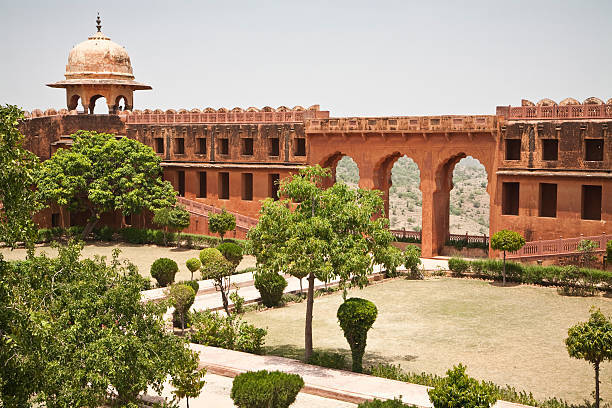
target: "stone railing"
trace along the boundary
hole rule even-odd
[[[496,130],[496,117],[488,115],[486,116],[433,116],[411,117],[349,118],[330,118],[326,119],[314,118],[306,120],[306,132],[314,133],[337,132],[355,132],[366,133],[370,132],[374,133],[379,132],[449,132],[482,131],[491,132]]]
[[[397,238],[411,238],[419,240],[421,240],[422,236],[420,231],[395,230],[390,230],[391,233]]]
[[[127,124],[160,124],[203,123],[288,123],[292,122],[297,123],[303,122],[306,118],[324,118],[329,116],[329,112],[325,111],[315,111],[305,110],[303,111],[267,112],[223,112],[205,113],[201,112],[197,113],[190,112],[180,113],[152,112],[152,113],[125,112],[122,116]]]
[[[177,202],[183,205],[188,212],[208,218],[210,213],[221,213],[222,209],[196,201],[187,199],[183,197],[177,197]],[[247,231],[257,225],[258,221],[257,219],[239,214],[231,211],[227,211],[235,216],[236,220],[236,227]]]
[[[612,105],[608,104],[594,105],[596,104],[583,104],[579,105],[567,105],[561,106],[557,105],[549,106],[522,106],[518,107],[506,106],[498,106],[496,112],[498,116],[504,116],[506,120],[521,120],[542,119],[546,120],[555,119],[612,119]]]
[[[486,235],[470,235],[466,234],[449,234],[448,239],[450,241],[462,241],[464,240],[468,243],[481,243],[485,245],[489,245],[489,237]]]
[[[607,234],[603,234],[598,236],[584,236],[573,238],[562,238],[555,240],[545,240],[528,242],[517,252],[507,254],[507,258],[527,258],[547,256],[579,254],[578,247],[581,240],[590,240],[596,242],[598,245],[594,252],[603,252],[606,248],[606,244],[610,238]]]

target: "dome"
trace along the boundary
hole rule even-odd
[[[66,79],[87,78],[134,79],[130,59],[126,49],[118,44],[112,41],[101,32],[97,32],[86,40],[75,46],[70,52],[65,75]]]

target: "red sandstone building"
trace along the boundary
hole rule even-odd
[[[193,215],[189,232],[207,233],[207,213],[222,207],[239,214],[237,235],[241,236],[254,224],[262,199],[276,196],[278,180],[307,165],[318,164],[334,169],[344,155],[352,157],[359,167],[361,188],[377,188],[384,192],[387,210],[392,165],[405,154],[415,161],[420,170],[422,199],[422,247],[424,257],[439,254],[449,233],[449,200],[454,166],[462,157],[471,156],[479,160],[487,170],[490,201],[490,233],[506,228],[521,232],[528,241],[564,237],[590,236],[612,233],[612,99],[605,102],[593,97],[581,102],[569,98],[559,103],[545,99],[536,104],[524,100],[521,107],[499,106],[495,115],[455,116],[352,117],[336,118],[316,105],[308,108],[299,107],[169,110],[134,110],[133,91],[152,88],[135,81],[127,51],[102,34],[98,23],[98,32],[73,48],[69,56],[65,80],[48,85],[67,89],[67,109],[26,112],[23,131],[27,138],[27,147],[45,160],[57,149],[71,145],[70,135],[80,129],[113,133],[133,138],[152,147],[163,159],[164,177],[172,183]],[[78,214],[59,214],[60,209],[52,208],[41,214],[40,223],[46,226],[59,223],[74,224],[83,221]],[[106,99],[110,114],[93,114],[96,102],[101,96]],[[118,226],[119,218],[107,220]],[[83,111],[78,111],[79,100]]]

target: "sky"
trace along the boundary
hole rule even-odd
[[[523,98],[536,102],[544,97],[558,101],[571,96],[581,101],[593,95],[607,101],[612,95],[612,1],[463,0],[439,1],[318,1],[238,1],[128,1],[0,0],[0,104],[12,103],[28,110],[66,107],[65,91],[44,86],[63,79],[69,50],[95,32],[96,13],[100,11],[103,33],[128,50],[136,80],[153,86],[152,91],[136,91],[134,98],[135,109],[218,108],[309,105],[318,104],[334,116],[436,115],[453,114],[494,114],[496,105],[520,105]]]

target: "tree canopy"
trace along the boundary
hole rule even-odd
[[[55,202],[72,210],[89,212],[89,221],[83,233],[85,237],[95,226],[103,214],[119,210],[125,215],[137,214],[144,210],[153,210],[174,206],[176,193],[171,184],[162,180],[161,160],[151,148],[135,140],[110,134],[85,131],[79,131],[73,135],[74,143],[70,150],[60,149],[48,160],[44,162],[38,182],[38,192],[42,202]]]
[[[506,278],[506,251],[512,252],[517,251],[522,248],[525,244],[525,240],[522,235],[517,232],[509,230],[500,230],[494,234],[491,238],[490,242],[491,248],[495,250],[499,250],[503,251],[503,283],[505,286]]]
[[[284,272],[299,276],[308,270],[308,283],[305,334],[305,358],[309,358],[312,353],[312,311],[314,299],[314,277],[323,280],[338,277],[342,282],[360,286],[367,284],[367,275],[373,272],[374,265],[381,264],[387,267],[395,267],[388,264],[387,248],[394,239],[388,228],[388,219],[383,217],[372,218],[384,212],[382,193],[376,190],[354,189],[342,183],[337,183],[327,189],[320,188],[322,179],[331,175],[330,170],[316,166],[303,169],[297,174],[281,182],[279,194],[281,200],[266,199],[263,203],[258,224],[249,233],[253,253],[256,257],[258,268],[265,271]]]
[[[224,209],[219,213],[210,213],[208,224],[210,232],[217,233],[220,235],[222,242],[225,234],[229,231],[233,231],[236,227],[236,219],[234,215],[229,213]]]

